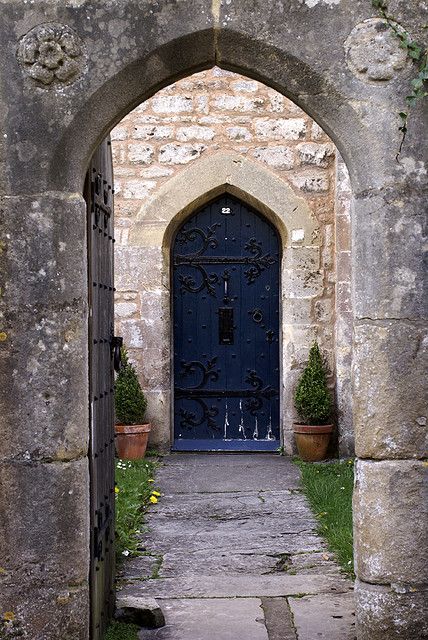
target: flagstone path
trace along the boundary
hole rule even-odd
[[[355,640],[352,582],[342,574],[325,544],[316,533],[316,522],[299,488],[299,470],[289,459],[273,454],[175,454],[165,458],[157,476],[156,485],[163,494],[158,504],[150,508],[147,520],[149,531],[142,539],[142,550],[149,554],[124,562],[120,594],[155,598],[165,614],[166,626],[160,629],[141,631],[139,638],[146,640]]]

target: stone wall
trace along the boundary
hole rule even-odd
[[[185,192],[190,180],[200,180],[196,170],[190,179],[186,169],[225,153],[234,153],[237,158],[254,163],[277,177],[305,202],[316,223],[314,237],[296,241],[310,252],[316,247],[316,258],[299,264],[284,255],[285,276],[292,280],[283,300],[283,382],[289,391],[282,396],[286,448],[291,451],[293,439],[289,431],[293,417],[292,390],[313,338],[318,338],[329,361],[332,387],[337,381],[339,411],[341,454],[352,451],[352,431],[349,406],[350,364],[347,357],[335,358],[335,338],[345,342],[339,353],[350,355],[349,336],[342,318],[350,318],[349,282],[350,278],[349,246],[335,254],[335,207],[340,214],[339,243],[349,238],[349,189],[346,185],[346,168],[340,170],[340,193],[335,204],[336,148],[321,128],[293,103],[277,92],[254,80],[215,67],[211,70],[195,74],[166,88],[128,114],[112,132],[116,195],[115,200],[117,236],[116,254],[117,332],[124,337],[149,398],[149,414],[156,427],[153,439],[157,446],[169,444],[170,390],[169,264],[165,257],[165,232],[170,220],[161,220],[156,213],[146,214],[151,202],[181,174],[182,180],[178,188]],[[338,289],[341,321],[335,336],[335,259],[343,268]],[[138,260],[131,258],[138,245]],[[340,374],[340,380],[335,377],[335,368]],[[147,260],[153,266],[148,273]]]
[[[117,242],[126,245],[127,232],[140,207],[153,195],[160,186],[190,163],[221,150],[231,150],[262,164],[288,182],[298,193],[303,194],[323,227],[323,244],[329,264],[333,264],[333,228],[329,226],[333,224],[334,163],[335,147],[321,128],[293,103],[277,92],[256,81],[215,67],[211,70],[195,74],[164,89],[129,113],[112,132],[115,175]]]

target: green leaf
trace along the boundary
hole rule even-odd
[[[409,44],[408,46],[411,51],[413,51],[419,55],[421,54],[423,49],[421,45],[415,41],[409,40]]]
[[[411,81],[411,85],[415,88],[413,89],[420,89],[422,86],[423,88],[423,80],[419,78],[416,78]]]
[[[408,117],[408,113],[406,112],[399,112],[399,115],[401,119],[405,121]]]

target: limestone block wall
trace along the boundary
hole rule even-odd
[[[112,132],[115,179],[117,324],[117,334],[123,335],[149,400],[148,412],[156,427],[152,442],[157,446],[168,446],[171,420],[171,340],[169,320],[169,248],[173,233],[170,226],[192,202],[195,192],[189,183],[202,180],[197,167],[207,167],[223,154],[233,154],[234,162],[258,167],[288,190],[307,211],[308,221],[294,224],[294,229],[286,228],[287,207],[277,187],[278,204],[274,213],[284,224],[283,236],[282,305],[283,418],[284,442],[289,452],[292,446],[291,423],[293,418],[292,391],[313,339],[318,339],[331,367],[331,382],[338,394],[339,439],[343,455],[352,450],[350,395],[350,339],[348,322],[351,318],[349,248],[346,243],[350,236],[349,201],[350,196],[344,162],[337,165],[337,150],[322,129],[298,107],[279,93],[254,80],[215,67],[210,70],[195,74],[167,87],[129,113]],[[312,232],[304,238],[298,235],[311,218]],[[261,185],[257,201],[265,204],[269,197]],[[181,201],[180,207],[165,205],[169,190],[171,200]],[[336,289],[336,263],[343,270]],[[222,188],[213,175],[210,186]],[[242,185],[243,192],[251,192],[251,185]],[[197,191],[200,205],[204,202],[203,194]],[[160,193],[159,210],[153,210]],[[336,175],[341,189],[336,194]],[[340,224],[335,227],[336,213]],[[336,314],[341,322],[336,326]]]

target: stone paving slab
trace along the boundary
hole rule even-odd
[[[164,612],[167,623],[164,629],[140,632],[140,640],[314,640],[354,640],[352,596],[353,585],[340,571],[325,543],[316,532],[317,524],[299,487],[299,470],[289,459],[271,454],[266,455],[178,454],[167,457],[157,474],[156,485],[162,493],[159,503],[149,509],[147,520],[148,530],[141,538],[141,550],[153,555],[124,562],[121,594],[156,599]]]
[[[157,569],[159,565],[159,559],[153,556],[140,556],[133,558],[129,558],[126,563],[126,567],[119,567],[118,572],[119,578],[124,577],[128,579],[145,579],[150,578]]]
[[[183,576],[203,575],[207,576],[220,575],[267,575],[276,573],[303,574],[320,573],[334,575],[342,575],[336,565],[331,562],[331,555],[325,551],[300,553],[266,553],[265,549],[258,551],[227,551],[223,549],[216,553],[212,549],[208,555],[206,550],[191,552],[169,552],[164,555],[162,564],[159,571],[159,577],[164,578],[173,577],[178,575]],[[138,561],[135,565],[138,573]],[[150,576],[151,571],[146,575]]]
[[[254,552],[271,554],[308,552],[320,550],[321,546],[318,536],[313,533],[306,533],[286,534],[261,535],[252,544],[243,546],[244,537],[242,533],[238,531],[228,536],[223,535],[219,532],[214,534],[201,532],[196,532],[193,538],[187,535],[177,536],[163,536],[162,538],[151,535],[146,540],[146,544],[140,548],[157,553],[164,554],[173,549],[187,549],[189,554],[195,551],[204,551],[208,554],[220,552],[226,548],[230,552],[238,552],[245,548],[250,549]]]
[[[169,457],[167,465],[162,471],[162,487],[165,493],[181,494],[186,493],[207,493],[237,491],[241,492],[248,491],[291,489],[299,489],[299,470],[293,465],[287,463],[284,457],[267,454],[237,455],[229,454],[177,454]],[[204,459],[201,466],[201,455]]]
[[[297,521],[287,518],[273,520],[268,517],[264,517],[244,519],[240,518],[220,521],[215,519],[211,522],[193,522],[179,523],[174,520],[168,523],[162,521],[154,523],[150,530],[151,536],[164,539],[181,537],[190,539],[199,538],[194,542],[199,545],[211,536],[213,542],[218,535],[231,540],[241,533],[250,537],[255,541],[273,539],[283,535],[313,535],[313,522],[309,519],[296,519]]]
[[[298,640],[356,640],[354,608],[354,593],[337,594],[309,596],[301,598],[290,597],[288,601],[292,612]]]
[[[242,550],[243,539],[247,548],[254,550],[260,549],[264,552],[279,553],[322,550],[325,546],[314,532],[315,522],[302,495],[286,491],[282,492],[253,494],[236,492],[224,494],[163,495],[159,504],[151,510],[149,534],[144,536],[143,544],[149,551],[155,546],[161,553],[173,548],[185,549],[187,553],[209,549],[210,551],[226,549],[230,552]]]
[[[264,617],[260,599],[247,598],[249,599],[185,600],[162,601],[162,607],[167,625],[161,629],[140,632],[139,640],[269,640],[266,628],[264,624]]]
[[[248,534],[256,536],[263,535],[273,537],[274,535],[312,533],[314,523],[312,518],[295,513],[292,518],[287,514],[283,513],[281,518],[280,513],[275,517],[265,514],[245,517],[240,513],[234,517],[230,514],[225,518],[215,516],[211,518],[200,518],[196,521],[189,520],[185,524],[185,533],[189,538],[198,533],[214,535],[219,532],[227,537],[239,530],[245,530]],[[155,533],[162,531],[164,537],[174,536],[179,533],[183,536],[183,521],[175,518],[166,523],[167,518],[160,516],[152,526],[151,531]],[[169,524],[166,531],[166,524]]]
[[[165,578],[150,580],[124,587],[123,594],[127,595],[150,596],[157,599],[174,598],[209,598],[260,597],[264,596],[275,597],[288,596],[302,594],[310,594],[348,592],[352,587],[347,579],[339,576],[321,575],[278,575],[258,576],[251,575],[241,576],[214,576],[196,575],[189,577]]]
[[[288,602],[286,598],[262,598],[261,601],[265,619],[265,623],[268,633],[269,640],[297,640],[296,631],[293,622],[291,611]]]
[[[198,575],[212,576],[221,575],[260,575],[274,573],[278,564],[282,560],[282,555],[266,555],[265,551],[245,553],[241,551],[227,552],[224,549],[216,553],[203,551],[195,552],[191,554],[178,552],[165,554],[159,575],[163,578],[173,577],[179,575],[183,577]]]
[[[297,573],[301,575],[306,574],[317,574],[321,573],[324,575],[339,575],[343,578],[343,574],[337,564],[335,563],[333,554],[324,549],[323,551],[305,552],[290,554],[286,557],[282,557],[282,562],[284,566],[284,570],[290,574]]]
[[[164,494],[162,502],[153,509],[152,513],[157,513],[157,522],[161,522],[163,518],[174,516],[174,520],[187,519],[193,520],[195,515],[198,514],[198,520],[225,520],[243,517],[247,519],[267,515],[271,518],[278,518],[284,521],[284,513],[296,515],[314,521],[312,514],[308,513],[307,504],[303,496],[295,491],[265,491],[261,490],[257,492],[232,492],[212,493],[180,494],[179,501],[176,494]]]

